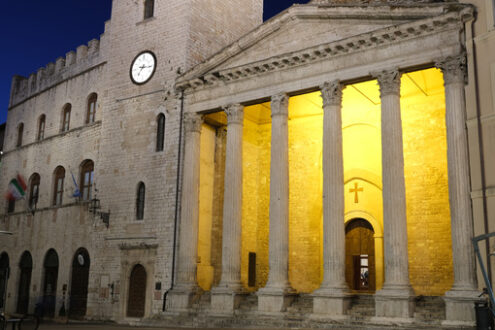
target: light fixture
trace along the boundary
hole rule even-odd
[[[99,216],[102,221],[106,226],[107,229],[109,227],[110,217],[110,211],[106,212],[99,211],[101,208],[101,204],[99,199],[95,197],[96,198],[94,198],[90,200],[89,209],[88,209],[91,214],[92,212],[94,217]]]

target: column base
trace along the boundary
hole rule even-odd
[[[193,297],[199,292],[199,288],[196,286],[177,286],[172,289],[168,294],[166,304],[166,310],[172,312],[188,312],[192,305]]]
[[[317,290],[312,294],[313,300],[313,314],[322,315],[334,316],[345,315],[350,307],[352,295],[349,292],[347,288],[321,288]]]
[[[442,322],[442,325],[451,326],[474,326],[476,321],[475,310],[475,302],[484,300],[479,297],[480,293],[474,289],[458,289],[454,288],[447,292],[446,292],[444,297],[446,312],[446,320]]]
[[[242,294],[241,289],[241,284],[239,283],[234,285],[220,285],[216,287],[211,290],[211,314],[226,315],[231,315],[239,306]]]
[[[293,300],[295,295],[290,289],[290,287],[266,287],[261,289],[257,292],[258,300],[258,312],[265,314],[277,314],[281,312],[285,312],[287,308]]]
[[[386,286],[375,294],[375,314],[377,318],[393,318],[400,319],[407,323],[407,319],[411,319],[414,315],[414,309],[415,305],[413,292],[410,286],[406,285],[407,286],[400,286],[388,287]]]

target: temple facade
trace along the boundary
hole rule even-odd
[[[315,0],[292,7],[262,24],[263,0],[233,1],[221,5],[214,1],[113,1],[112,15],[100,40],[94,40],[30,76],[13,78],[0,180],[0,187],[6,191],[21,187],[21,198],[7,200],[0,228],[13,233],[0,241],[0,275],[1,305],[9,313],[39,312],[46,318],[109,320],[132,324],[223,325],[312,326],[353,324],[458,327],[475,325],[475,305],[487,278],[491,280],[490,241],[480,243],[481,263],[476,258],[472,238],[493,231],[495,175],[488,169],[493,168],[495,89],[494,3],[489,2]]]

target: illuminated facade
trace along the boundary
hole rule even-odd
[[[480,143],[472,128],[479,120],[487,132],[492,116],[472,113],[476,101],[472,30],[476,7],[467,4],[431,1],[362,1],[318,0],[294,6],[261,25],[262,0],[230,0],[221,6],[195,1],[118,1],[114,1],[112,15],[100,42],[94,41],[28,78],[14,78],[0,185],[4,189],[19,170],[39,175],[27,185],[36,187],[35,209],[25,210],[19,203],[5,214],[0,229],[14,231],[13,240],[1,240],[0,280],[10,261],[12,274],[6,288],[15,298],[7,302],[7,310],[34,310],[36,298],[56,297],[48,312],[55,318],[63,305],[71,316],[144,325],[317,327],[336,322],[349,326],[365,323],[376,326],[405,325],[461,327],[474,325],[474,303],[483,284],[477,274],[471,238],[492,228],[483,222],[491,210],[485,187],[491,177],[480,175]],[[79,179],[84,198],[72,200],[62,193],[73,192],[70,174]],[[32,285],[23,282],[29,269]],[[489,149],[495,141],[489,138],[483,146]],[[88,116],[77,113],[83,103]],[[19,146],[19,132],[27,132]]]

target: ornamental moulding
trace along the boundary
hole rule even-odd
[[[291,53],[277,56],[264,60],[228,69],[210,72],[188,80],[179,80],[175,86],[177,90],[185,90],[190,89],[197,90],[252,77],[266,73],[279,71],[289,68],[300,66],[330,58],[383,46],[457,28],[461,30],[464,20],[472,17],[472,7],[466,7],[461,11],[448,13],[443,15],[387,28],[320,45]]]

